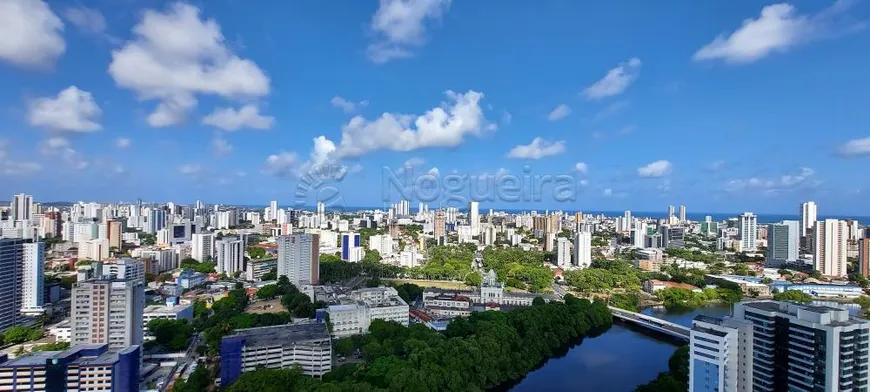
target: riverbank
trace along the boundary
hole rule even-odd
[[[625,323],[614,323],[613,326],[599,336],[585,338],[578,344],[566,348],[568,353],[549,359],[541,366],[528,374],[514,386],[511,392],[535,392],[544,390],[555,392],[572,392],[579,389],[593,391],[632,391],[637,387],[653,380],[662,372],[668,371],[668,361],[682,342]],[[664,319],[681,325],[690,326],[693,318],[698,315],[704,315],[721,317],[730,314],[731,310],[729,306],[711,306],[684,312],[670,312],[661,307],[643,309],[642,313]]]

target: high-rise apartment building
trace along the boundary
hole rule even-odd
[[[277,264],[278,276],[286,276],[290,282],[298,287],[302,281],[306,281],[312,284],[319,284],[319,250],[320,236],[317,234],[292,234],[294,235],[278,236],[276,240],[278,247]]]
[[[71,344],[109,344],[111,350],[121,350],[134,345],[141,345],[143,341],[143,313],[145,302],[144,285],[142,281],[100,278],[76,283],[72,291],[70,326],[71,326]]]
[[[801,222],[801,228],[800,237],[807,237],[807,230],[813,228],[817,219],[817,206],[814,201],[809,201],[801,204],[800,212]]]
[[[445,216],[443,212],[439,210],[435,214],[433,222],[434,222],[433,233],[437,242],[441,238],[446,234],[445,229],[446,231],[446,223]]]
[[[757,248],[757,218],[752,212],[746,212],[738,217],[738,234],[740,239],[741,249],[743,251],[755,251]]]
[[[681,223],[685,223],[687,222],[686,215],[687,210],[685,205],[680,205],[679,208],[679,219]]]
[[[215,235],[212,233],[199,233],[197,234],[192,234],[191,241],[191,258],[201,262],[214,260],[215,250]]]
[[[215,241],[215,250],[216,272],[225,274],[231,276],[237,272],[245,272],[244,263],[244,258],[245,248],[242,239],[235,237],[225,237],[220,240]]]
[[[26,245],[32,244],[32,240],[16,238],[0,238],[0,330],[4,330],[19,323],[22,307],[24,284],[34,287],[42,284],[38,282],[25,283],[24,268],[33,269],[29,266],[25,267],[25,261],[29,262],[33,261],[32,255],[27,255]],[[28,274],[33,278],[36,274]],[[43,243],[37,243],[40,247]]]
[[[561,268],[566,268],[570,266],[572,259],[572,246],[570,240],[564,237],[559,237],[557,240],[557,254],[557,265]]]
[[[360,234],[353,232],[341,233],[341,256],[342,260],[350,262],[357,262],[361,261],[365,251],[361,247]]]
[[[785,263],[792,263],[798,261],[798,256],[800,237],[800,221],[787,220],[777,223],[768,225],[768,251],[766,261],[767,265],[773,267],[778,267]]]
[[[21,264],[22,270],[21,299],[21,313],[29,315],[44,313],[44,280],[43,276],[44,264],[44,254],[45,244],[41,242],[22,243],[22,260]]]
[[[591,233],[583,232],[575,232],[574,249],[574,265],[581,268],[585,268],[590,266],[592,261],[591,254],[591,240],[592,236]]]
[[[104,224],[106,228],[106,237],[109,242],[109,246],[120,250],[122,245],[122,222],[115,220],[109,220]]]
[[[469,203],[469,218],[472,234],[474,236],[480,235],[480,227],[479,206],[479,202],[473,201]]]
[[[868,345],[870,341],[870,321],[849,316],[848,309],[772,301],[753,301],[735,304],[732,318],[752,324],[753,336],[745,343],[753,346],[740,351],[747,355],[739,355],[740,360],[745,360],[743,368],[752,379],[752,391],[868,391]],[[699,357],[694,350],[690,350],[690,363]]]
[[[673,205],[669,205],[668,208],[668,218],[673,217],[675,213],[675,209]]]
[[[848,229],[845,221],[834,219],[825,219],[827,220],[815,222],[813,229],[813,237],[812,246],[814,258],[815,269],[823,275],[841,277],[847,276],[847,243]]]
[[[271,201],[270,203],[268,220],[277,220],[278,218],[278,202],[276,201]]]
[[[690,336],[689,390],[693,392],[746,392],[753,391],[752,379],[753,359],[752,355],[753,343],[753,331],[752,324],[745,321],[734,319],[726,319],[704,316],[698,316],[693,319],[693,324]]]
[[[18,194],[13,196],[10,206],[10,218],[14,221],[29,220],[33,212],[33,200],[31,195],[22,194]]]
[[[859,274],[866,278],[870,275],[870,238],[862,238],[858,240],[858,262],[857,269]]]

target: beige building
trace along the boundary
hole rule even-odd
[[[848,228],[845,221],[834,219],[828,219],[821,221],[817,221],[814,226],[813,250],[815,270],[819,271],[823,275],[828,276],[843,277],[847,276],[847,248]]]
[[[104,279],[95,279],[77,283],[72,290],[71,313],[71,344],[109,344],[110,349],[122,349],[134,345],[141,345],[143,341],[143,314],[145,299],[143,282],[136,280]]]

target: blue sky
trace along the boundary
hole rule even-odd
[[[183,3],[151,0],[74,1],[2,0],[0,8],[0,182],[7,193],[29,192],[39,200],[150,200],[159,201],[264,204],[275,198],[285,205],[315,197],[298,183],[301,175],[331,173],[317,187],[323,199],[339,195],[345,205],[384,205],[384,165],[438,180],[466,175],[498,187],[502,178],[521,175],[573,178],[573,197],[560,202],[546,186],[540,198],[508,202],[489,194],[480,207],[661,211],[669,204],[686,204],[690,211],[794,213],[800,201],[817,200],[822,214],[870,215],[870,127],[870,51],[870,3],[857,1],[729,2],[540,1],[531,8],[527,2],[448,1],[444,0],[323,2],[214,0]],[[386,199],[398,199],[395,189]]]

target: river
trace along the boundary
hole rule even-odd
[[[619,322],[614,322],[613,326],[600,336],[584,339],[582,343],[570,348],[564,355],[549,359],[538,369],[531,372],[511,389],[512,392],[561,391],[631,391],[637,386],[653,380],[658,374],[668,369],[668,360],[680,343],[633,326],[628,326]],[[677,313],[666,311],[662,308],[656,309],[646,308],[643,313],[683,325],[690,326],[693,318],[698,315],[722,316],[730,314],[730,306],[717,306],[697,309],[692,311]]]

